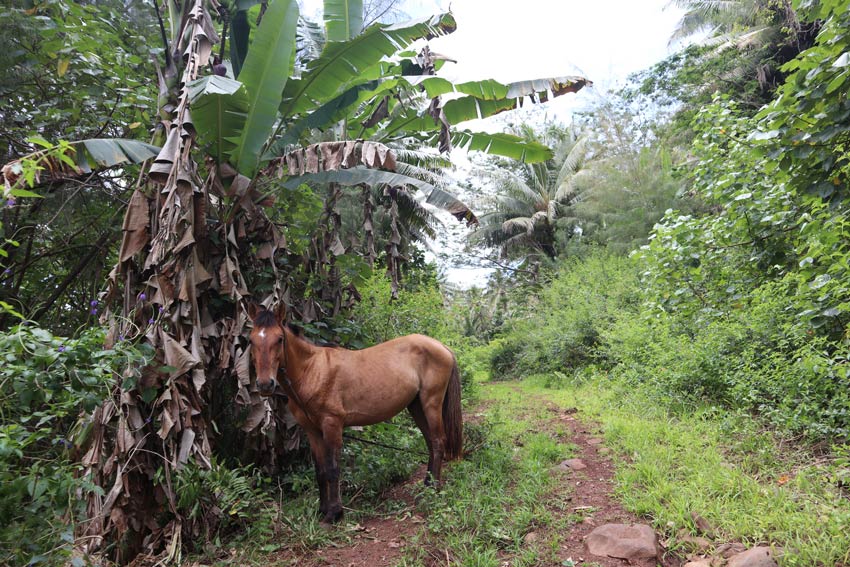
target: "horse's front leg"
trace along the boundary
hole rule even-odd
[[[339,487],[340,479],[340,470],[339,466],[341,451],[343,426],[340,420],[329,418],[322,423],[322,433],[325,450],[325,468],[327,491],[327,505],[323,521],[329,523],[335,523],[343,517],[343,508],[341,503]]]
[[[320,503],[319,510],[320,515],[324,518],[328,511],[328,486],[326,470],[326,450],[323,438],[321,433],[317,431],[306,431],[308,437],[315,470],[315,475],[319,493],[319,499]]]

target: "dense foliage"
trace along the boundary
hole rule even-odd
[[[431,75],[442,62],[429,52],[399,54],[399,46],[454,30],[451,15],[398,26],[364,27],[339,1],[325,31],[301,18],[293,1],[235,3],[233,14],[213,14],[232,51],[226,66],[211,60],[180,90],[177,63],[156,44],[161,33],[177,46],[187,2],[169,5],[167,30],[158,30],[156,17],[106,0],[88,3],[54,0],[2,13],[11,31],[0,40],[0,60],[7,64],[0,113],[8,160],[21,158],[28,191],[41,180],[40,199],[16,185],[2,211],[0,374],[0,563],[65,561],[89,502],[102,502],[112,486],[128,487],[113,518],[105,551],[124,561],[144,546],[178,562],[181,548],[204,553],[222,537],[266,537],[283,529],[299,546],[320,540],[315,521],[295,524],[281,515],[281,498],[306,515],[314,495],[301,439],[291,422],[263,423],[266,407],[250,384],[239,300],[250,295],[288,301],[305,335],[316,341],[363,347],[407,333],[424,333],[445,342],[458,355],[466,401],[476,396],[476,378],[511,379],[542,373],[547,386],[584,379],[598,369],[624,388],[640,388],[664,409],[731,408],[753,414],[782,432],[825,444],[850,439],[850,210],[850,101],[850,1],[729,2],[754,9],[745,15],[698,13],[703,22],[722,24],[729,47],[692,46],[636,78],[636,84],[580,117],[580,135],[559,125],[518,129],[525,137],[449,131],[444,122],[505,111],[517,102],[508,92],[540,98],[539,86],[480,81],[455,85]],[[441,170],[451,163],[422,146],[452,142],[538,162],[489,161],[489,207],[477,235],[499,267],[485,289],[446,291],[415,245],[439,230],[429,203],[472,221],[471,210],[445,190]],[[167,126],[177,119],[193,133],[157,157],[160,168],[129,197],[137,168],[59,176],[50,168],[75,154],[60,138],[149,137],[167,143]],[[374,496],[412,471],[415,459],[400,459],[390,447],[419,452],[422,441],[409,419],[363,431],[344,455],[349,493]],[[368,138],[386,145],[349,145],[358,158],[394,147],[399,161],[339,168],[345,139]],[[117,315],[109,336],[91,327],[106,305],[95,300],[109,262]],[[166,63],[155,113],[152,56]],[[441,523],[447,508],[429,494],[430,523]],[[757,43],[739,45],[741,38],[755,28],[767,30]],[[193,105],[193,123],[172,113],[182,103]],[[466,474],[487,463],[484,453],[462,465]],[[123,245],[116,220],[129,200]],[[440,96],[453,90],[459,95],[441,108]],[[172,430],[172,408],[187,426]],[[261,71],[289,64],[283,77]],[[119,470],[128,463],[132,476],[122,485]],[[172,164],[192,172],[190,187]],[[188,210],[164,206],[185,197]],[[16,326],[21,313],[40,323]],[[284,464],[272,481],[263,472]]]
[[[99,329],[87,331],[76,338],[62,338],[38,327],[18,325],[0,334],[0,352],[4,353],[0,373],[0,518],[0,562],[11,565],[49,561],[59,563],[68,558],[74,538],[74,530],[86,515],[84,495],[101,489],[81,474],[84,460],[91,458],[90,449],[101,441],[92,436],[91,412],[110,395],[116,374],[123,373],[132,381],[149,359],[149,353],[126,342],[118,342],[113,349],[103,349],[104,332]]]
[[[157,93],[148,78],[155,73],[153,60],[162,50],[157,46],[155,22],[147,6],[104,0],[84,3],[62,0],[43,2],[8,3],[0,11],[6,30],[0,41],[0,66],[5,70],[0,81],[0,154],[5,162],[63,140],[115,137],[147,139]],[[121,236],[120,218],[128,197],[129,180],[139,173],[130,167],[122,171],[111,168],[68,180],[56,179],[38,191],[39,199],[5,196],[0,218],[0,301],[55,332],[72,333],[79,325],[96,320],[85,307],[96,296],[109,269],[110,253]],[[16,318],[0,312],[0,326],[11,326]],[[12,195],[34,195],[17,189]]]
[[[515,322],[493,358],[494,372],[504,375],[573,370],[588,363],[601,364],[636,382],[652,385],[659,398],[678,403],[709,402],[751,410],[778,426],[816,441],[850,437],[850,396],[848,392],[848,317],[850,294],[848,287],[847,156],[848,101],[843,87],[849,79],[847,55],[847,2],[800,3],[801,14],[821,27],[815,45],[782,68],[789,75],[772,102],[755,115],[743,110],[733,96],[719,95],[697,113],[689,127],[693,137],[690,161],[679,169],[691,206],[684,211],[669,199],[670,209],[653,231],[649,243],[635,253],[632,265],[615,258],[593,257],[565,268],[548,283],[529,319]]]

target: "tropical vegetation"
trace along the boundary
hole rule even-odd
[[[386,499],[387,489],[412,474],[417,462],[397,454],[423,450],[414,426],[404,418],[356,433],[345,453],[351,522],[399,508],[422,524],[403,564],[428,564],[437,548],[459,564],[497,565],[507,554],[518,566],[556,560],[557,553],[523,545],[534,526],[561,526],[552,506],[539,505],[554,485],[545,471],[573,449],[545,433],[522,431],[542,427],[543,398],[563,409],[574,403],[599,422],[615,451],[628,455],[616,478],[623,503],[675,539],[694,524],[687,503],[695,503],[731,539],[784,546],[782,565],[845,564],[850,432],[848,174],[849,1],[843,0],[677,2],[686,13],[671,41],[696,40],[575,115],[572,123],[518,124],[499,134],[467,130],[463,123],[578,91],[590,83],[582,77],[555,77],[504,84],[491,80],[452,82],[440,75],[447,58],[431,51],[428,40],[456,31],[452,13],[403,22],[398,3],[325,0],[322,22],[309,21],[295,0],[216,2],[189,0],[128,7],[113,1],[48,0],[4,9],[0,121],[4,150],[0,259],[0,564],[181,563],[190,553],[204,560],[267,562],[273,552],[288,557],[348,538],[345,531],[327,532],[310,513],[316,498],[303,436],[283,408],[260,397],[251,377],[246,301],[286,302],[294,325],[315,342],[361,348],[410,332],[429,334],[453,348],[461,368],[464,402],[470,413],[467,460],[451,469],[444,493],[422,492],[413,505]],[[465,255],[493,268],[485,286],[452,288],[425,253],[447,217],[468,227]],[[452,147],[485,153],[466,185],[452,185]]]

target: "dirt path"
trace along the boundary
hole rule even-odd
[[[573,514],[584,517],[579,521],[570,524],[570,530],[562,538],[559,556],[564,562],[571,558],[577,566],[585,562],[595,566],[618,567],[629,565],[644,567],[655,567],[658,563],[653,560],[638,560],[630,562],[618,559],[594,556],[587,552],[584,539],[595,527],[610,523],[643,523],[641,519],[623,509],[613,496],[614,486],[614,467],[609,449],[604,446],[602,437],[596,434],[592,425],[580,421],[577,417],[575,408],[563,409],[548,402],[547,407],[556,420],[567,426],[571,432],[570,441],[577,446],[576,456],[587,467],[578,471],[564,471],[555,491],[569,494]]]
[[[625,565],[640,567],[654,567],[658,564],[655,560],[629,561],[589,555],[583,539],[597,526],[608,523],[641,523],[640,519],[624,510],[614,497],[614,468],[609,450],[593,424],[581,421],[576,408],[562,408],[546,400],[538,400],[548,411],[548,418],[540,426],[542,430],[562,431],[559,441],[577,446],[572,457],[581,459],[586,468],[578,471],[556,466],[551,472],[556,482],[547,505],[554,515],[567,516],[569,521],[559,523],[570,526],[566,532],[554,533],[553,527],[539,527],[525,536],[525,545],[548,545],[557,540],[557,566],[596,567],[621,567]],[[395,487],[387,494],[387,498],[408,503],[402,511],[385,517],[371,517],[354,526],[332,528],[349,530],[348,543],[313,551],[304,556],[290,558],[296,565],[308,567],[328,566],[341,567],[388,567],[398,565],[421,532],[424,519],[415,513],[414,486],[421,482],[424,472],[424,465],[406,482]],[[453,566],[450,558],[429,550],[427,565]],[[506,555],[501,564],[511,566],[511,557]],[[678,565],[678,562],[665,562],[664,565]]]

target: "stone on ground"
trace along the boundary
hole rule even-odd
[[[648,558],[653,558],[657,556],[657,541],[656,534],[650,526],[643,524],[605,524],[594,529],[586,538],[586,544],[590,553],[598,556],[619,558],[629,560]]]
[[[731,557],[727,563],[727,567],[777,567],[777,564],[773,558],[772,552],[770,548],[761,546],[753,548]]]
[[[581,459],[578,458],[568,459],[562,462],[560,466],[568,468],[572,470],[582,470],[587,468],[587,466]]]
[[[744,552],[747,548],[742,543],[736,542],[732,542],[723,544],[717,547],[716,552],[724,558],[728,559],[734,555]]]
[[[704,552],[713,547],[713,543],[706,538],[698,536],[692,536],[686,529],[682,528],[677,534],[676,538],[678,542],[691,551]]]

